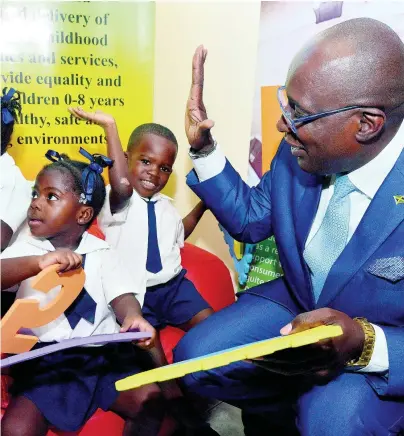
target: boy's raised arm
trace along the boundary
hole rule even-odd
[[[182,223],[183,221],[184,231],[184,240],[186,240],[192,233],[199,222],[203,215],[206,210],[206,206],[205,205],[201,200],[192,210],[187,216],[183,218]]]
[[[115,213],[124,208],[132,195],[133,190],[129,181],[129,176],[127,162],[125,155],[122,148],[115,119],[111,115],[98,111],[92,113],[84,111],[81,107],[76,108],[69,108],[69,112],[80,119],[88,120],[102,127],[105,133],[107,144],[107,151],[108,157],[114,161],[112,168],[109,168],[109,175],[111,188],[110,195],[110,199],[111,213]]]
[[[5,222],[1,219],[1,232],[0,230],[1,238],[1,251],[2,251],[7,248],[8,245],[13,235],[13,231],[11,227]]]

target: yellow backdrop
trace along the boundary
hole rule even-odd
[[[281,112],[277,98],[277,92],[278,86],[263,86],[261,89],[261,95],[262,143],[262,169],[263,173],[269,170],[271,161],[275,155],[279,145],[284,135],[277,130],[276,125],[281,115]]]
[[[73,119],[67,111],[68,106],[80,106],[93,111],[99,109],[114,115],[117,121],[124,147],[132,130],[139,124],[152,121],[153,112],[154,52],[154,28],[155,12],[153,3],[89,2],[17,2],[3,2],[1,8],[1,87],[13,87],[22,92],[23,115],[16,125],[9,152],[15,158],[25,177],[32,180],[45,163],[44,153],[49,149],[67,153],[73,158],[79,158],[78,150],[81,145],[91,153],[107,151],[102,128]]]

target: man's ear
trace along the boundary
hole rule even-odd
[[[376,108],[365,108],[367,109],[362,109],[359,124],[360,122],[359,129],[356,134],[356,138],[358,142],[367,142],[371,141],[378,136],[381,132],[384,126],[386,121],[386,117],[385,113],[381,110]]]
[[[93,218],[94,214],[94,210],[93,208],[89,206],[84,205],[80,207],[80,208],[77,215],[77,223],[80,225],[87,225]]]

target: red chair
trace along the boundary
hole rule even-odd
[[[195,285],[198,290],[215,311],[222,309],[233,303],[235,299],[234,289],[229,271],[223,262],[216,256],[196,246],[186,243],[181,252],[183,267],[188,271],[187,276]],[[50,430],[47,436],[74,436],[78,435],[83,436],[121,436],[125,422],[118,416],[112,412],[104,412],[99,408],[82,429],[76,432],[64,432],[56,430]],[[161,336],[161,340],[168,362],[171,363],[173,358],[172,351],[178,342],[184,334],[182,330],[168,326],[160,332]],[[12,380],[6,375],[2,375],[2,401],[1,405],[3,414],[9,400],[9,396],[7,390]],[[103,238],[103,235],[97,226],[92,226],[89,231],[96,236]],[[161,436],[165,435],[164,428],[160,433]]]

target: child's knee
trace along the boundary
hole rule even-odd
[[[192,318],[188,324],[188,330],[192,328],[196,325],[200,323],[206,319],[214,313],[213,309],[209,308],[206,308],[198,313]]]
[[[139,409],[145,408],[146,407],[154,403],[157,404],[161,403],[163,400],[163,396],[161,391],[157,384],[152,384],[150,385],[144,386],[141,391],[139,397]]]
[[[12,399],[1,421],[1,434],[8,436],[45,436],[48,429],[48,423],[42,413],[32,401],[23,396],[17,396]]]
[[[159,409],[164,410],[164,399],[161,391],[158,385],[152,384],[145,386],[122,393],[118,401],[120,411],[126,418],[135,419],[141,414],[158,413]]]
[[[7,416],[7,411],[1,421],[1,436],[41,436],[46,434],[46,430],[41,433],[33,424],[33,423],[26,419],[22,416],[18,417]]]

